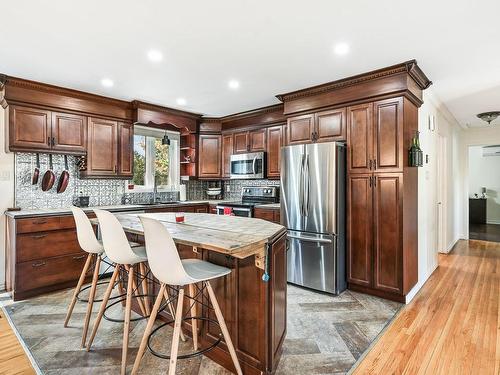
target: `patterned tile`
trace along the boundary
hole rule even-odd
[[[332,296],[288,285],[288,309],[287,336],[284,342],[283,353],[276,374],[281,375],[291,374],[298,375],[345,374],[395,315],[402,305],[375,297],[347,291],[338,296]],[[69,327],[63,330],[62,325],[72,290],[66,290],[15,303],[0,295],[1,301],[43,373],[51,375],[102,374],[117,374],[120,367],[123,326],[103,320],[90,353],[80,348],[81,326],[86,307],[85,303],[77,303]],[[192,375],[229,375],[228,371],[208,358],[203,356],[187,360],[179,360],[177,373]],[[156,374],[167,373],[168,361],[157,358],[148,353],[144,356],[139,374]],[[132,365],[146,322],[131,322],[129,367]],[[169,351],[172,329],[162,329],[152,344],[158,350]],[[119,317],[123,311],[119,303],[108,314],[113,317]],[[180,352],[185,353],[191,350],[190,340],[180,344]]]

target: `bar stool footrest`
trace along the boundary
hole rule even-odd
[[[174,322],[176,320],[171,320],[162,324],[153,330],[148,337],[147,346],[149,351],[155,356],[164,359],[170,359],[170,355],[163,354],[156,351],[151,347],[151,342],[153,335],[157,333],[160,329]],[[222,332],[216,341],[209,346],[203,349],[190,353],[182,355],[178,355],[176,359],[186,359],[196,357],[201,355],[211,350],[217,346],[221,342],[222,338]],[[204,317],[186,317],[181,320],[184,321],[189,321],[193,319],[203,321],[209,322],[216,325],[220,327],[219,322],[213,319],[208,318]]]
[[[121,297],[123,298],[119,299],[111,304],[107,305],[104,311],[103,318],[108,321],[116,323],[124,323],[124,319],[117,319],[109,317],[106,314],[107,310],[113,306],[119,303],[126,301],[126,295],[120,295],[113,298]],[[147,315],[138,317],[130,319],[130,322],[134,322],[139,321],[150,318],[150,314]],[[156,298],[157,296],[158,295],[150,294],[141,294],[137,295],[133,295],[132,298],[133,299],[141,297],[149,297]],[[168,301],[165,302],[165,303],[161,305],[158,311],[158,313],[164,311],[164,310],[168,305]]]

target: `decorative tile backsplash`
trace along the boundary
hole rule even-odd
[[[68,164],[70,175],[68,186],[64,193],[57,193],[57,185],[59,177],[64,170],[64,156],[60,155],[53,155],[53,171],[56,177],[54,185],[48,192],[42,192],[41,185],[43,174],[49,169],[49,158],[48,154],[39,154],[40,158],[40,177],[37,185],[31,185],[33,173],[36,166],[36,154],[30,153],[16,153],[15,158],[15,173],[16,181],[15,198],[16,206],[25,209],[59,208],[71,206],[78,195],[90,196],[90,206],[111,205],[121,204],[122,197],[124,193],[124,182],[120,180],[92,179],[79,179],[74,156],[68,156]]]
[[[153,200],[153,193],[131,193],[125,191],[125,182],[121,180],[99,179],[79,179],[74,156],[68,156],[68,163],[70,175],[69,183],[65,192],[58,194],[56,190],[59,177],[64,170],[64,155],[53,155],[53,171],[56,177],[54,185],[48,192],[42,192],[41,185],[43,175],[49,166],[49,154],[40,154],[40,177],[37,185],[31,185],[33,173],[36,166],[36,153],[16,153],[15,158],[16,183],[15,196],[16,206],[25,209],[63,208],[72,205],[79,195],[89,196],[89,206],[116,205],[126,203],[135,204],[148,203]],[[227,199],[240,199],[242,187],[249,186],[279,186],[279,180],[237,180],[213,181],[191,180],[182,183],[186,184],[186,194],[188,200]],[[157,192],[157,201],[179,200],[179,191]],[[209,197],[206,193],[207,187],[221,187],[223,194],[218,197]]]
[[[243,187],[252,186],[280,186],[280,180],[271,180],[263,179],[261,180],[234,180],[212,181],[192,180],[185,182],[186,186],[187,200],[197,200],[214,199],[214,197],[209,197],[206,193],[207,187],[221,187],[223,194],[222,199],[232,199],[237,200],[241,198]]]

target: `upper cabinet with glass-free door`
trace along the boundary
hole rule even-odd
[[[46,152],[82,155],[86,152],[87,118],[81,115],[71,113],[55,112],[43,109],[16,105],[9,105],[9,151],[37,152]]]
[[[346,108],[337,108],[318,112],[296,116],[288,118],[287,129],[287,145],[321,142],[343,141],[346,140]]]
[[[402,172],[404,159],[403,135],[403,98],[399,97],[348,107],[347,111],[348,161],[348,169],[350,173],[389,172]]]

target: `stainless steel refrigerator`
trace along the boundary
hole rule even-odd
[[[339,295],[346,288],[345,213],[346,150],[344,143],[335,142],[285,146],[281,151],[281,222],[288,230],[289,247],[287,257],[288,282],[313,289]]]

